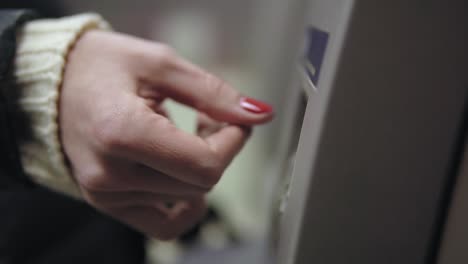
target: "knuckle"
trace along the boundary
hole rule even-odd
[[[109,152],[111,152],[117,149],[119,145],[123,145],[122,144],[120,137],[117,135],[116,131],[105,126],[100,126],[95,129],[95,138],[97,142],[98,145],[103,149]]]
[[[128,125],[119,113],[111,113],[105,115],[99,119],[93,127],[91,133],[98,147],[103,150],[109,152],[113,152],[126,147],[128,145],[128,141],[124,135]]]
[[[225,81],[211,74],[206,74],[206,82],[210,92],[210,96],[214,99],[220,99],[226,89],[227,85]]]
[[[104,190],[108,189],[110,182],[110,177],[103,170],[97,169],[92,170],[88,169],[88,171],[80,174],[77,178],[79,183],[83,188],[87,190],[94,191]]]
[[[205,111],[208,106],[208,102],[213,103],[213,102],[217,102],[225,98],[227,87],[227,83],[223,80],[209,73],[205,73],[203,77],[206,89],[206,94],[204,94],[205,100],[200,100],[199,105],[195,107],[203,111],[204,109]]]
[[[176,57],[176,51],[171,47],[165,44],[159,44],[156,49],[155,51],[155,55],[159,62],[163,67],[167,67],[173,65],[174,61]]]
[[[223,173],[223,167],[219,159],[215,157],[214,157],[210,159],[203,159],[205,160],[199,162],[198,166],[198,170],[200,175],[200,183],[204,186],[208,188],[212,187],[218,183]]]

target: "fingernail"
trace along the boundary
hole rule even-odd
[[[259,114],[262,113],[271,113],[273,110],[272,106],[268,104],[252,98],[246,97],[242,97],[240,101],[240,106],[244,109],[250,112]]]

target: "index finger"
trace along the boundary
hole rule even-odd
[[[148,55],[145,59],[144,79],[153,85],[158,91],[171,98],[179,102],[190,106],[201,112],[205,113],[215,120],[238,124],[251,125],[264,123],[270,121],[273,116],[273,110],[271,106],[258,100],[241,95],[238,91],[221,79],[182,58],[169,48],[163,48],[159,45],[149,46],[147,51]]]

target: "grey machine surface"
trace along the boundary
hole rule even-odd
[[[466,132],[467,118],[466,108],[468,95],[468,1],[434,0],[419,1],[403,0],[382,1],[370,0],[309,0],[306,4],[303,28],[306,35],[302,55],[292,82],[287,109],[294,109],[287,120],[283,141],[291,145],[282,154],[286,165],[283,181],[286,187],[282,192],[277,222],[273,229],[275,259],[278,264],[411,264],[438,263],[444,238],[449,211],[458,177]],[[468,259],[454,258],[444,263],[468,263]],[[453,235],[457,230],[448,229]]]

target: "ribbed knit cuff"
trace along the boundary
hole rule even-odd
[[[21,96],[18,103],[23,112],[30,118],[33,135],[31,140],[20,144],[20,155],[25,172],[37,183],[59,192],[67,194],[76,198],[80,198],[80,192],[72,177],[64,157],[59,136],[58,113],[58,103],[63,75],[68,53],[81,34],[87,30],[94,29],[110,29],[109,25],[97,14],[83,14],[59,19],[47,19],[28,22],[18,33],[18,45],[15,60],[15,75],[18,86],[21,90]]]

